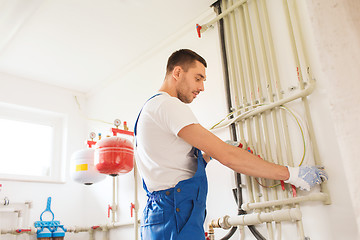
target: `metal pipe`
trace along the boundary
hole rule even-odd
[[[315,193],[305,196],[297,197],[285,199],[256,203],[244,203],[241,208],[247,211],[255,209],[259,209],[269,207],[273,207],[277,206],[295,204],[308,201],[321,201],[323,202],[327,200],[327,194],[323,193]]]

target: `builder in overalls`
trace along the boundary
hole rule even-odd
[[[242,149],[227,144],[200,125],[188,106],[204,88],[206,61],[196,53],[186,48],[175,52],[169,57],[165,79],[158,93],[154,94],[144,105],[138,116],[135,126],[137,167],[143,180],[143,186],[147,193],[148,199],[141,221],[141,236],[143,240],[189,240],[193,239],[198,240],[205,239],[203,224],[205,219],[206,211],[207,181],[205,170],[206,164],[212,157],[237,172],[252,176],[285,181],[303,189],[308,189],[328,177],[323,170],[309,166],[294,168],[269,163]]]

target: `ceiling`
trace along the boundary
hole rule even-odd
[[[205,12],[209,10],[210,5],[216,0],[77,0],[0,0],[0,72],[81,92],[88,93],[113,76],[157,45],[164,39],[168,38]],[[194,25],[194,37],[196,35]]]

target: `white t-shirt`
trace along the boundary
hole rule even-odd
[[[140,115],[137,126],[137,134],[136,138],[137,144],[135,155],[138,169],[150,192],[167,189],[175,186],[180,181],[191,178],[195,174],[197,167],[197,162],[194,156],[194,151],[193,147],[178,136],[178,132],[185,126],[198,123],[196,118],[189,107],[178,99],[160,91],[161,95],[154,97],[145,104]]]

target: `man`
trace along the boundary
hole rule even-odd
[[[165,79],[158,93],[151,97],[145,104],[139,114],[135,126],[137,166],[143,179],[143,185],[147,193],[148,199],[141,225],[141,235],[143,240],[154,239],[204,239],[204,229],[205,209],[207,190],[207,182],[205,170],[206,163],[210,160],[210,156],[237,172],[252,176],[278,180],[283,180],[303,189],[309,189],[317,183],[321,183],[327,176],[325,172],[315,167],[308,167],[292,168],[267,162],[244,150],[227,144],[199,124],[195,116],[186,104],[192,102],[200,92],[204,91],[206,61],[196,53],[186,48],[173,53],[168,60]]]

